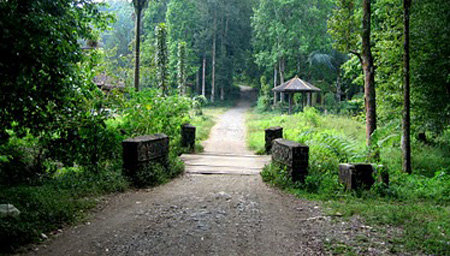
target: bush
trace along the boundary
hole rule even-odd
[[[38,180],[40,178],[45,174],[45,169],[43,161],[43,154],[44,149],[38,144],[38,140],[30,134],[21,139],[17,138],[12,132],[6,144],[0,145],[0,184],[7,184],[11,185],[23,183],[31,183]]]
[[[183,96],[176,95],[163,96],[158,89],[146,89],[136,92],[132,89],[128,91],[127,98],[119,97],[116,98],[116,105],[118,109],[116,113],[120,115],[121,121],[118,127],[123,130],[128,137],[132,137],[157,133],[163,133],[169,136],[171,145],[178,145],[181,137],[180,133],[181,125],[190,121],[189,112],[193,105],[193,100]]]

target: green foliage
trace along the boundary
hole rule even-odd
[[[177,53],[180,42],[186,42],[185,49],[185,80],[193,76],[199,69],[198,65],[199,57],[199,44],[204,43],[198,41],[200,36],[200,28],[202,24],[202,18],[201,13],[203,10],[198,8],[198,1],[172,0],[167,2],[167,11],[162,13],[165,17],[167,26],[168,38],[169,62],[169,78],[170,83],[175,84],[178,79],[177,74],[179,56]]]
[[[360,1],[350,0],[335,0],[336,5],[331,17],[328,21],[328,32],[334,40],[333,47],[339,51],[347,53],[351,51],[355,52],[359,52],[359,39],[358,37],[362,31],[361,24],[361,12],[357,5]]]
[[[128,99],[118,97],[116,103],[118,108],[117,112],[121,117],[119,127],[124,130],[127,136],[133,137],[141,135],[145,135],[163,132],[171,138],[171,145],[177,145],[180,138],[180,126],[185,123],[189,123],[189,112],[194,102],[189,98],[175,94],[173,95],[163,96],[158,89],[145,89],[136,93],[133,89],[128,91]]]
[[[1,20],[6,32],[2,34],[5,43],[1,47],[2,57],[0,64],[2,68],[0,72],[2,95],[0,115],[1,128],[0,133],[0,155],[5,156],[0,173],[1,182],[18,183],[32,180],[43,175],[54,162],[62,162],[68,166],[76,164],[96,169],[99,161],[115,157],[113,152],[116,148],[117,132],[108,130],[104,123],[107,117],[104,108],[103,94],[93,83],[94,70],[99,56],[96,50],[83,51],[82,41],[95,42],[100,30],[105,29],[111,16],[98,10],[99,4],[92,1],[84,1],[80,9],[77,1],[27,1],[20,4],[13,2],[4,2],[0,3]],[[17,24],[27,24],[24,28],[17,27]],[[18,61],[11,62],[12,57]]]
[[[272,185],[274,185],[280,188],[285,189],[291,187],[295,187],[295,185],[293,181],[288,177],[288,173],[286,169],[287,168],[276,163],[272,163],[270,164],[265,166],[261,174],[263,181]]]
[[[83,8],[78,7],[78,1],[37,1],[27,1],[19,3],[15,1],[1,1],[0,6],[0,20],[4,33],[1,34],[0,58],[0,89],[2,93],[0,97],[0,137],[2,144],[6,139],[6,129],[13,129],[12,124],[17,124],[14,128],[19,136],[25,135],[27,131],[37,136],[42,132],[53,132],[52,128],[57,127],[59,122],[63,118],[69,119],[80,111],[78,101],[92,85],[89,72],[85,67],[89,65],[89,55],[84,54],[80,44],[80,40],[88,40],[95,41],[99,30],[106,28],[109,15],[97,11],[98,3],[88,0],[83,2]]]
[[[449,75],[450,63],[445,56],[450,56],[450,48],[448,43],[450,39],[449,23],[450,1],[439,2],[430,0],[424,0],[422,1],[414,1],[412,5],[411,14],[411,75],[412,120],[416,121],[411,123],[415,129],[421,131],[431,131],[439,134],[447,128],[450,124],[450,83]]]
[[[156,38],[155,45],[156,52],[155,53],[155,63],[157,70],[157,74],[158,86],[162,92],[163,95],[166,95],[168,87],[167,84],[167,77],[168,73],[167,68],[168,61],[167,42],[167,35],[166,26],[164,23],[160,23],[155,29],[155,34]]]
[[[400,141],[399,143],[400,125],[395,120],[378,129],[374,135],[381,152],[381,162],[385,167],[377,170],[377,177],[382,172],[389,172],[391,185],[387,186],[379,181],[368,191],[346,192],[338,180],[338,164],[345,162],[364,162],[367,149],[364,144],[364,126],[360,123],[343,116],[319,114],[315,109],[306,109],[304,113],[300,113],[290,116],[269,113],[259,114],[251,114],[248,119],[248,143],[253,150],[264,147],[264,129],[271,126],[284,126],[284,137],[308,145],[310,149],[308,173],[304,183],[293,183],[284,168],[273,163],[265,167],[261,174],[264,181],[302,197],[327,201],[326,205],[332,209],[328,211],[341,213],[346,217],[357,215],[363,216],[368,225],[374,226],[379,232],[394,227],[401,230],[401,235],[389,241],[392,245],[392,250],[398,253],[410,252],[415,253],[444,254],[449,250],[450,232],[450,174],[450,157],[448,149],[442,142],[449,139],[447,132],[427,145],[414,140],[412,146],[412,155],[413,175],[402,173]]]
[[[449,39],[448,26],[446,26],[450,4],[442,4],[435,1],[428,0],[412,2],[410,24],[411,42],[410,48],[411,62],[411,104],[412,132],[418,132],[431,131],[438,134],[449,125],[450,105],[448,99],[450,95],[448,88],[448,77],[449,63],[441,56],[448,56],[450,49],[447,43]],[[381,127],[394,119],[400,120],[403,106],[402,86],[403,82],[403,18],[402,1],[388,0],[383,0],[372,3],[372,47],[376,69],[377,109],[377,116]],[[359,52],[360,44],[357,44],[360,28],[361,12],[359,7],[360,1],[354,0],[339,0],[331,17],[328,21],[329,32],[335,41],[334,47],[340,51],[349,52]],[[355,55],[342,66],[344,68],[346,77],[352,80],[354,85],[363,86],[363,77],[359,60]]]
[[[30,183],[45,174],[45,169],[42,162],[43,147],[38,146],[38,140],[29,133],[23,138],[17,138],[11,130],[9,133],[10,138],[9,138],[7,143],[0,145],[0,153],[2,157],[2,161],[0,161],[0,184],[5,184]]]
[[[327,35],[326,20],[332,7],[332,1],[325,0],[321,1],[308,0],[300,1],[276,0],[261,0],[256,3],[251,21],[253,31],[252,42],[253,50],[252,52],[254,60],[265,76],[269,77],[273,77],[273,68],[278,69],[280,77],[283,74],[286,79],[298,75],[301,77],[307,77],[310,82],[324,78],[324,74],[329,74],[332,72],[315,72],[308,64],[307,58],[311,52],[318,51],[326,52],[331,50],[331,38]],[[326,78],[330,84],[335,79],[336,75],[335,73]]]

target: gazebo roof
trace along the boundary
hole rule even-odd
[[[286,93],[305,92],[319,92],[322,91],[318,88],[314,86],[309,83],[302,80],[296,76],[295,77],[288,81],[272,89],[273,91]]]

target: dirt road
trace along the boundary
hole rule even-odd
[[[66,229],[62,234],[35,248],[29,255],[205,255],[321,255],[325,254],[323,245],[324,235],[330,228],[330,221],[322,217],[319,207],[316,203],[299,199],[283,193],[264,184],[259,175],[208,175],[187,174],[169,183],[152,189],[133,191],[110,197],[102,209],[93,214],[85,224]],[[245,154],[252,154],[245,147],[245,137],[244,114],[250,104],[244,101],[223,115],[211,134],[211,138],[205,144],[206,152],[239,152]]]

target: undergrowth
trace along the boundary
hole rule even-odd
[[[386,241],[391,247],[391,252],[400,253],[405,251],[441,255],[448,255],[450,248],[450,153],[442,138],[437,138],[435,143],[424,144],[413,139],[413,174],[409,175],[401,172],[401,162],[400,137],[397,131],[398,125],[393,122],[376,131],[376,140],[381,152],[381,162],[390,174],[390,186],[377,182],[369,191],[345,191],[338,179],[338,164],[348,162],[365,162],[368,151],[365,145],[364,128],[362,124],[347,117],[332,115],[323,115],[312,109],[306,109],[304,113],[300,113],[290,116],[266,113],[262,114],[250,113],[247,119],[248,129],[248,144],[252,149],[262,151],[264,146],[264,129],[273,126],[283,126],[285,138],[310,146],[308,174],[304,183],[293,183],[284,168],[276,164],[267,165],[261,174],[264,181],[303,198],[314,200],[322,200],[329,212],[340,212],[344,218],[354,215],[361,215],[368,224],[383,227],[395,227],[402,230],[402,236],[393,238],[386,237]]]
[[[128,183],[122,175],[120,169],[105,171],[96,174],[76,168],[72,168],[64,173],[60,173],[51,179],[43,181],[41,184],[36,184],[32,186],[25,184],[11,187],[5,186],[0,187],[0,204],[10,203],[22,211],[18,217],[8,217],[0,219],[0,241],[2,241],[0,251],[10,251],[25,243],[38,242],[43,239],[42,234],[61,228],[67,224],[75,223],[83,219],[87,210],[95,206],[97,201],[96,197],[109,193],[123,191],[128,188]]]

